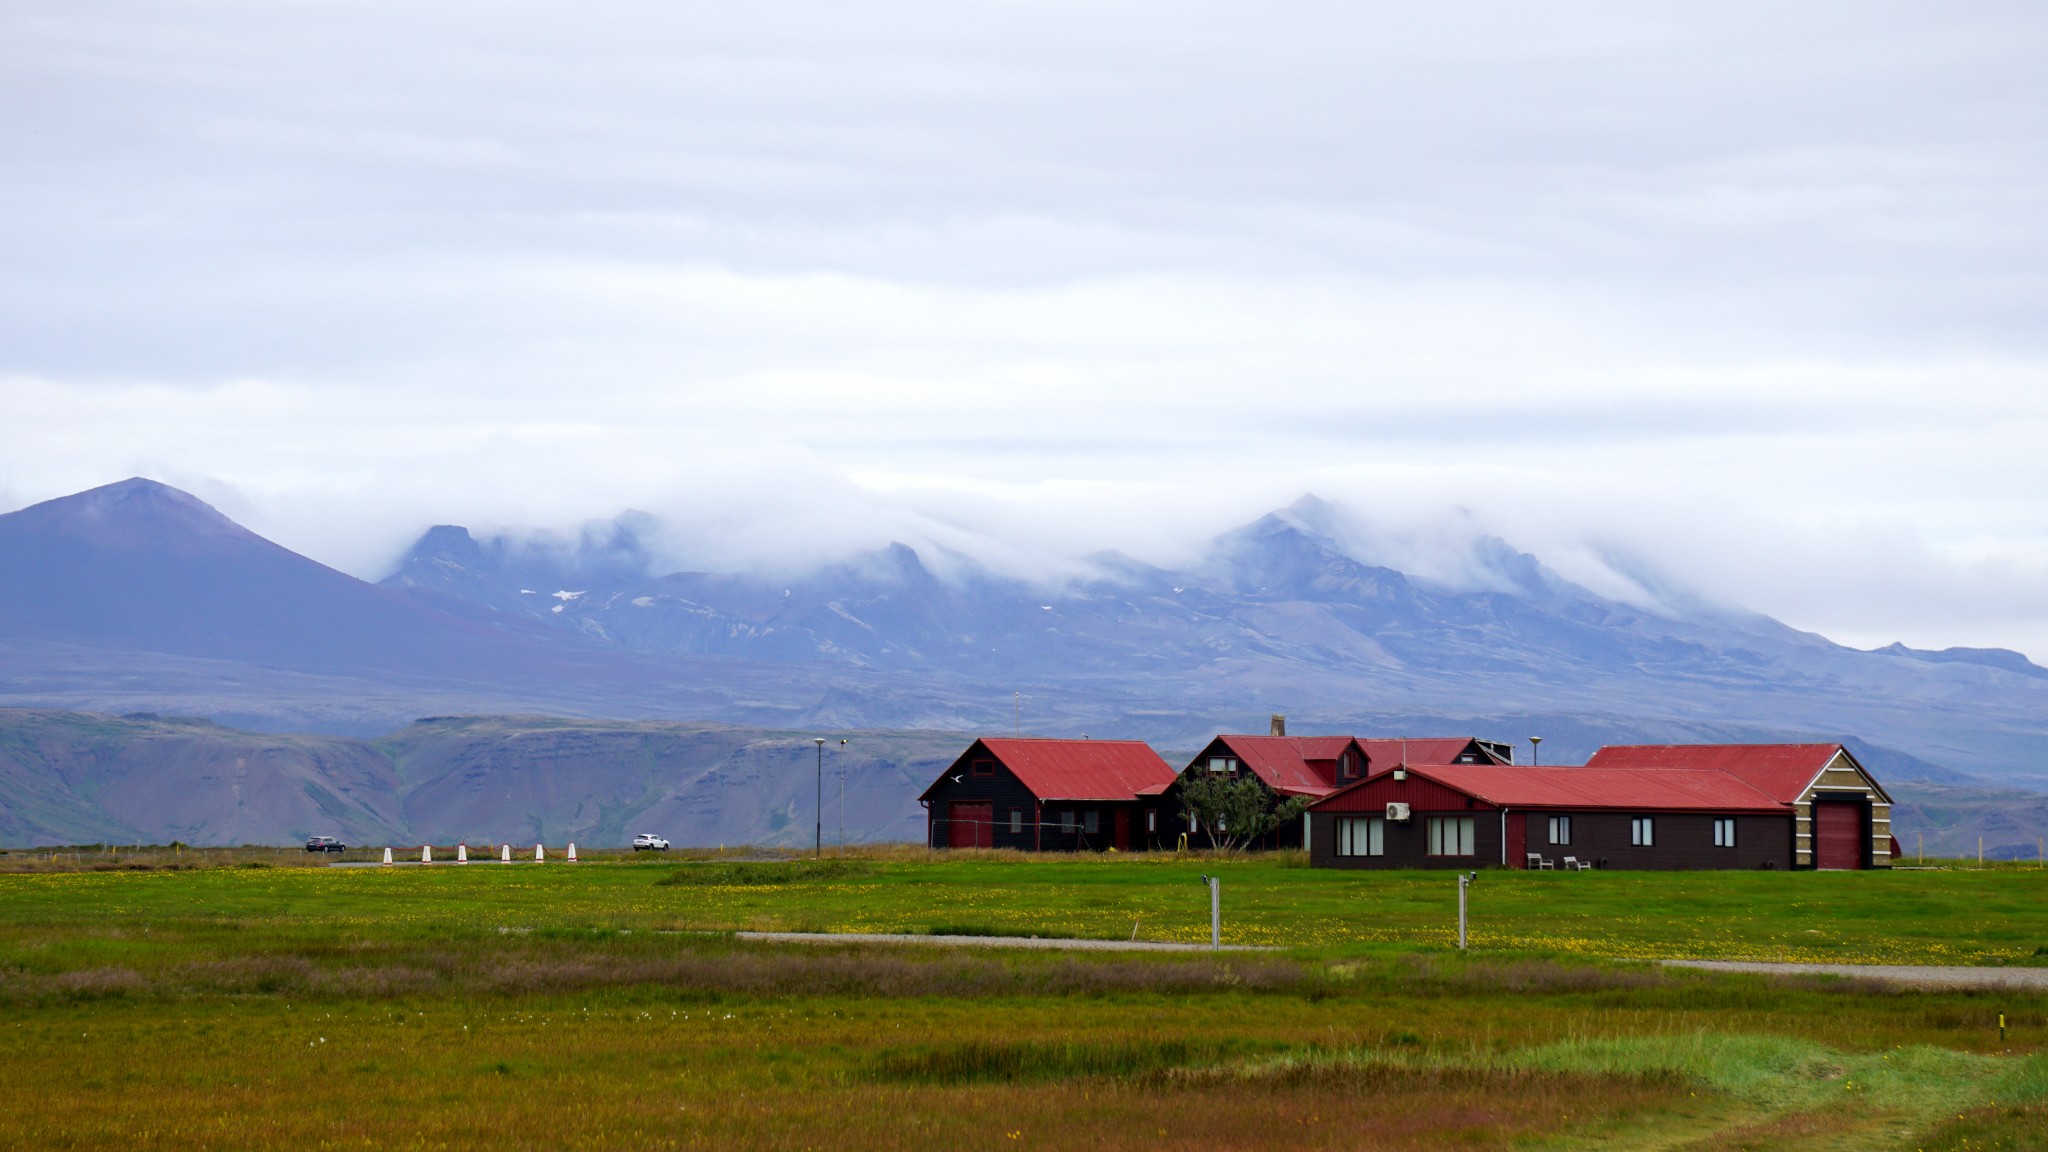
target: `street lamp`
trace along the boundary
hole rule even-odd
[[[1536,736],[1528,738],[1532,748],[1532,766],[1540,766],[1540,745],[1543,741],[1544,737]]]
[[[825,742],[824,738],[813,738],[817,749],[816,824],[815,828],[814,857],[821,858],[822,854],[822,750]]]

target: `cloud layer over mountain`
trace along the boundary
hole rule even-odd
[[[426,523],[566,529],[637,506],[673,527],[672,558],[699,567],[801,566],[901,538],[1043,577],[1106,545],[1175,565],[1214,533],[1311,490],[1348,503],[1435,563],[1491,532],[1605,593],[1664,582],[1860,644],[2003,645],[2048,658],[2048,402],[2041,321],[2048,16],[2037,4],[1456,5],[1059,3],[702,6],[489,4],[36,3],[0,11],[0,383],[0,509],[144,472],[189,489],[285,545],[374,580]]]

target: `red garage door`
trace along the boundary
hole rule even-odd
[[[1863,813],[1860,805],[1837,803],[1816,803],[1813,807],[1815,866],[1821,869],[1859,869],[1863,867]]]
[[[960,848],[993,846],[993,802],[955,802],[949,805],[948,847]]]

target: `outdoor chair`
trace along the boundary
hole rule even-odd
[[[1573,856],[1567,856],[1562,859],[1566,870],[1591,870],[1591,861],[1582,861]]]
[[[1554,870],[1554,864],[1538,853],[1527,853],[1526,866],[1528,870]]]

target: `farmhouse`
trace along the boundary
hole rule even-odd
[[[1219,734],[1189,762],[1182,774],[1203,772],[1235,779],[1250,776],[1266,787],[1273,805],[1298,796],[1319,800],[1383,767],[1402,762],[1402,756],[1417,764],[1510,764],[1512,755],[1508,746],[1465,737],[1400,740],[1363,740],[1347,736],[1288,737],[1285,733],[1285,718],[1275,714],[1270,735]],[[1170,829],[1176,839],[1180,832],[1199,833],[1199,824],[1179,799],[1179,777],[1161,792],[1156,810],[1148,803],[1144,817],[1147,829]],[[1303,824],[1291,821],[1252,845],[1261,848],[1297,848],[1303,845]]]
[[[1728,745],[1605,748],[1583,767],[1516,767],[1494,764],[1398,765],[1326,796],[1309,810],[1311,865],[1343,868],[1504,866],[1518,868],[1590,867],[1636,869],[1786,868],[1860,868],[1890,865],[1889,798],[1841,745]],[[1823,847],[1811,850],[1816,825]]]
[[[1142,846],[1143,830],[1138,826],[1141,792],[1155,796],[1175,779],[1174,770],[1147,745],[1138,741],[1017,738],[977,739],[918,799],[927,811],[929,847],[1003,847],[1030,851],[1127,850]]]

